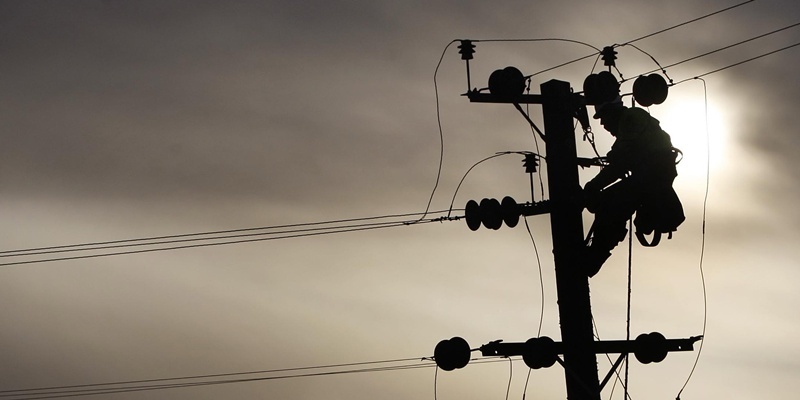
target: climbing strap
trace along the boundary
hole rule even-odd
[[[637,230],[636,236],[641,245],[645,247],[653,247],[657,246],[660,242],[661,238],[661,232],[655,231],[653,233],[653,237],[651,241],[647,241],[647,236],[643,233]],[[668,239],[672,239],[672,232],[668,232]]]

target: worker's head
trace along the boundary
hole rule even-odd
[[[616,136],[619,125],[619,120],[622,110],[625,108],[621,100],[618,96],[616,99],[595,106],[595,110],[594,119],[599,119],[602,126],[613,135]]]

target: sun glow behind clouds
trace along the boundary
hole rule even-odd
[[[709,167],[712,172],[724,168],[725,155],[728,150],[730,137],[730,131],[725,123],[724,112],[714,103],[710,102],[706,105],[705,99],[701,96],[671,96],[664,105],[658,107],[663,109],[653,111],[654,116],[661,121],[661,127],[670,134],[674,146],[683,152],[683,158],[678,166],[679,172],[683,177],[693,180],[705,180]]]

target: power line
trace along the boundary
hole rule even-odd
[[[800,22],[798,22],[775,30],[740,41],[721,48],[698,55],[666,66],[659,69],[655,69],[650,71],[639,75],[645,75],[679,65],[691,61],[713,54],[750,42],[761,38],[793,28],[800,25]]]
[[[345,363],[300,367],[227,373],[211,374],[137,380],[120,381],[100,383],[34,388],[5,390],[0,391],[0,397],[20,396],[37,392],[35,395],[39,395],[61,393],[70,393],[79,391],[100,390],[110,390],[110,387],[116,386],[152,384],[173,381],[182,381],[239,376],[255,375],[258,374],[269,374],[339,368],[372,365],[406,363],[412,361],[421,361],[427,359],[426,357],[417,357],[413,358],[395,359],[376,361]],[[295,375],[284,375],[287,377],[292,377]],[[398,367],[406,367],[407,365]]]
[[[192,237],[239,233],[266,230],[307,227],[312,226],[329,225],[356,222],[395,218],[403,218],[421,215],[424,213],[405,213],[401,214],[391,214],[380,216],[363,217],[304,223],[288,224],[223,230],[167,235],[107,241],[100,241],[83,243],[32,248],[0,251],[0,258],[28,255],[19,253],[33,253],[45,251],[109,245],[138,242],[152,241]],[[435,211],[431,213],[438,214],[442,213],[445,211]]]
[[[743,2],[690,20],[685,22],[683,22],[647,35],[625,42],[625,45],[633,43],[668,31],[704,19],[741,6],[752,2],[755,0],[748,0]],[[596,56],[600,52],[596,52],[552,67],[542,70],[541,70],[529,76],[534,76],[553,70]]]
[[[377,222],[335,226],[307,228],[255,233],[245,233],[208,237],[184,239],[159,240],[143,242],[124,242],[119,244],[99,245],[88,245],[80,247],[66,246],[67,248],[27,252],[27,253],[0,256],[0,258],[9,257],[29,256],[87,251],[103,250],[134,247],[161,245],[170,244],[207,241],[212,240],[241,238],[272,235],[275,236],[283,235],[283,236],[300,233],[317,232],[323,233],[325,231],[378,226],[389,224],[397,224],[402,222]],[[412,221],[406,221],[410,225]]]
[[[392,221],[310,229],[290,231],[285,231],[280,233],[248,234],[196,239],[185,239],[185,241],[196,242],[225,239],[236,239],[205,243],[185,244],[172,246],[120,251],[116,251],[93,254],[47,258],[0,263],[0,267],[50,262],[74,260],[123,255],[128,255],[164,251],[247,243],[333,234],[364,231],[444,221],[457,220],[462,217],[445,217],[400,221]],[[183,242],[183,240],[169,240],[171,241],[105,246],[77,250],[69,249],[61,251],[88,251],[107,250],[115,248],[135,246],[140,247],[153,246]],[[274,236],[240,239],[243,237],[268,235],[269,234]],[[34,253],[20,255],[29,256]]]
[[[426,368],[436,368],[435,364],[431,363],[429,357],[403,359],[306,367],[244,372],[240,373],[203,375],[103,383],[0,391],[0,398],[8,398],[12,400],[37,400],[95,395],[114,394],[147,391],[233,384],[249,383],[298,378],[308,378],[349,374],[396,371]],[[242,377],[247,375],[305,371],[371,365],[377,364],[400,364],[398,365],[376,366],[364,368],[354,368],[315,372],[291,373],[279,375],[252,377]],[[481,364],[505,362],[505,358],[498,358],[476,360],[471,364]],[[239,376],[239,378],[223,379],[212,379]],[[508,358],[511,362],[520,360]]]
[[[635,39],[629,41],[623,44],[622,46],[632,43],[654,36],[677,28],[700,20],[707,18],[744,5],[752,2],[755,0],[748,0],[743,2],[708,14],[673,26]]]
[[[14,400],[36,400],[73,397],[93,395],[114,394],[145,391],[195,387],[259,382],[284,379],[316,377],[360,373],[393,371],[436,367],[430,363],[419,363],[408,365],[354,369],[336,371],[318,372],[262,377],[231,379],[208,380],[195,382],[173,383],[155,384],[121,387],[115,387],[79,390],[71,390],[37,393],[30,394],[25,397],[17,396]]]
[[[683,80],[677,82],[672,85],[677,85],[691,80],[698,79],[737,66],[774,54],[790,49],[797,46],[800,46],[800,41],[791,45],[786,46],[779,49],[775,50],[738,62],[704,73],[691,78],[687,78]]]

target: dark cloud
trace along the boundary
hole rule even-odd
[[[447,43],[456,38],[573,38],[600,47],[636,38],[730,5],[725,1],[662,3],[625,2],[594,4],[569,0],[529,2],[177,1],[13,1],[0,3],[0,104],[4,242],[19,247],[232,228],[417,211],[425,206],[437,174],[439,143],[433,84],[434,68]],[[379,234],[374,232],[240,246],[3,269],[3,351],[19,370],[4,370],[22,386],[78,383],[286,367],[423,355],[443,336],[461,334],[490,339],[529,335],[538,301],[535,258],[525,229],[472,233],[454,222]],[[732,147],[752,151],[753,159],[724,161],[720,175],[737,177],[738,167],[769,172],[765,177],[742,174],[735,183],[713,181],[709,233],[710,271],[734,270],[724,287],[734,291],[753,280],[744,267],[792,260],[791,252],[777,257],[782,242],[795,239],[790,227],[775,229],[787,215],[796,215],[796,159],[794,50],[707,76],[710,100],[742,110],[730,118]],[[464,66],[453,45],[445,55],[438,76],[444,143],[443,173],[433,208],[447,207],[461,177],[472,164],[501,150],[533,150],[532,132],[512,107],[469,104],[462,96],[466,82]],[[796,21],[797,5],[792,2],[759,2],[635,43],[665,66]],[[564,42],[482,43],[472,63],[473,86],[484,85],[490,72],[510,64],[532,73],[593,52],[585,45]],[[691,217],[668,248],[657,248],[639,272],[669,297],[679,292],[681,278],[699,287],[694,269],[685,264],[699,249],[701,188],[683,194]],[[398,384],[389,379],[319,382],[238,388],[244,397],[300,398],[323,394],[429,396],[432,372]],[[465,182],[455,203],[458,208],[469,198],[531,195],[518,156],[482,163]],[[680,81],[791,43],[793,32],[669,69],[670,76]],[[545,264],[550,335],[557,336],[547,221],[543,215],[530,221]],[[603,323],[623,315],[620,285],[600,279],[593,294]],[[531,89],[548,79],[568,80],[578,89],[595,62],[591,59],[536,76]],[[618,67],[628,77],[656,68],[650,57],[631,47],[620,48]],[[796,299],[785,292],[775,300],[786,304],[764,311],[764,321],[782,320],[796,309]],[[743,316],[712,297],[712,317],[728,322]],[[481,376],[453,391],[491,395]],[[664,315],[644,311],[638,326],[669,325]],[[217,398],[230,392],[174,391],[182,398]],[[673,300],[635,291],[647,302],[669,310]],[[741,291],[748,299],[771,289],[766,284]],[[752,338],[730,337],[728,346],[752,345]],[[597,128],[603,153],[612,140]],[[740,202],[761,198],[758,212]],[[767,244],[752,239],[783,232]],[[622,283],[623,267],[608,272]],[[756,302],[747,315],[768,307]],[[703,373],[716,377],[712,361]]]

